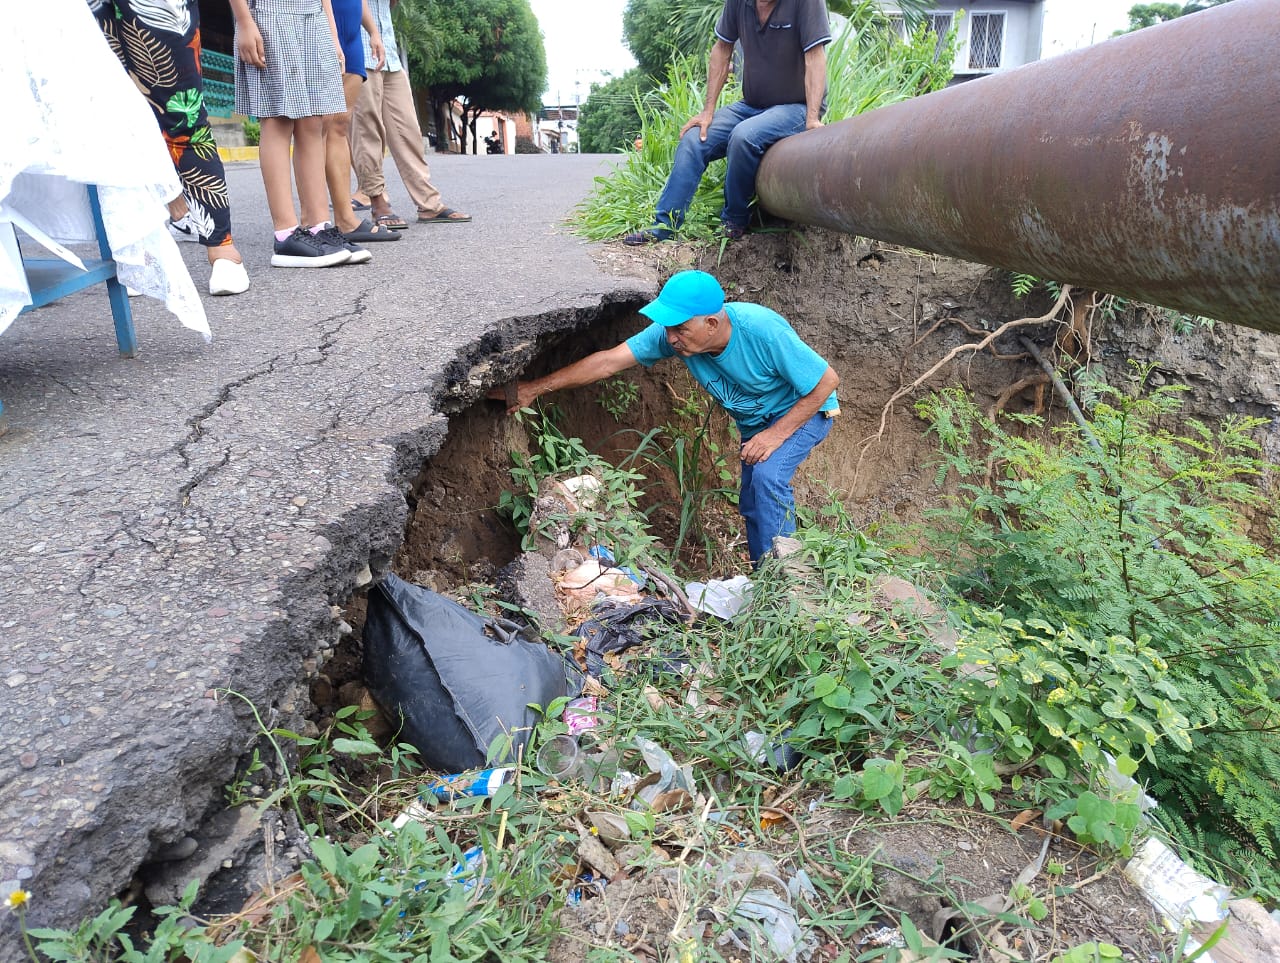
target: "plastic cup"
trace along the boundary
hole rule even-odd
[[[570,780],[579,775],[583,761],[582,754],[576,738],[570,735],[561,734],[554,737],[539,748],[535,758],[535,765],[541,773],[562,783]]]

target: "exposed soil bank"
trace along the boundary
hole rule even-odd
[[[639,256],[612,246],[601,255],[619,272],[651,267],[655,256],[662,274],[694,265],[717,274],[732,299],[754,301],[776,309],[840,372],[842,417],[796,478],[799,502],[817,505],[835,491],[859,523],[915,519],[942,494],[934,484],[936,449],[910,404],[929,390],[957,383],[966,387],[985,410],[1000,401],[1011,411],[1040,411],[1055,422],[1067,417],[1060,401],[1048,390],[1031,388],[1007,397],[1008,388],[1040,371],[1009,335],[995,345],[1002,359],[985,352],[963,354],[892,409],[876,442],[886,399],[957,346],[977,340],[964,330],[991,331],[1007,321],[1045,314],[1051,302],[1043,293],[1017,299],[1004,272],[955,260],[880,247],[839,234],[812,229],[803,232],[756,235],[727,249],[719,264],[712,255],[695,265],[688,250],[668,245]],[[460,413],[451,422],[448,441],[423,472],[412,523],[394,568],[406,578],[437,572],[442,586],[484,577],[519,551],[512,533],[491,510],[510,483],[511,452],[527,450],[526,432],[491,402]],[[1187,384],[1184,415],[1214,423],[1229,415],[1251,415],[1272,421],[1258,438],[1269,461],[1280,461],[1280,336],[1224,324],[1177,333],[1167,321],[1130,308],[1109,321],[1092,320],[1092,363],[1115,385],[1131,375],[1130,361],[1155,365],[1151,381]],[[563,413],[563,432],[583,439],[594,450],[624,454],[634,449],[642,432],[671,420],[674,403],[697,390],[678,363],[626,372],[640,394],[619,420],[600,406],[606,390],[593,386],[548,397]],[[569,334],[549,337],[523,375],[532,377],[626,338],[646,322],[637,314]],[[1057,325],[1047,324],[1022,330],[1048,351]]]

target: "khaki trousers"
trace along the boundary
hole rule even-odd
[[[432,216],[444,208],[439,193],[431,183],[421,130],[415,110],[407,71],[369,70],[356,105],[354,122],[351,127],[351,142],[353,162],[360,190],[371,198],[386,193],[383,165],[384,150],[389,150],[407,190],[419,213]]]

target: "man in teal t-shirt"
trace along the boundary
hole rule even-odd
[[[840,379],[830,365],[801,339],[783,317],[763,306],[742,302],[726,304],[721,286],[709,273],[687,270],[671,277],[656,300],[640,310],[654,323],[616,347],[595,353],[539,379],[519,383],[511,412],[530,405],[536,398],[551,391],[591,384],[638,364],[648,367],[664,358],[679,356],[693,376],[733,416],[742,438],[739,510],[746,522],[749,554],[756,564],[778,536],[795,531],[793,483],[794,472],[830,430],[832,417],[839,411],[835,391]]]

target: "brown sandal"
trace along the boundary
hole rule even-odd
[[[393,213],[389,213],[375,216],[376,223],[394,231],[407,230],[408,224],[404,219]]]

